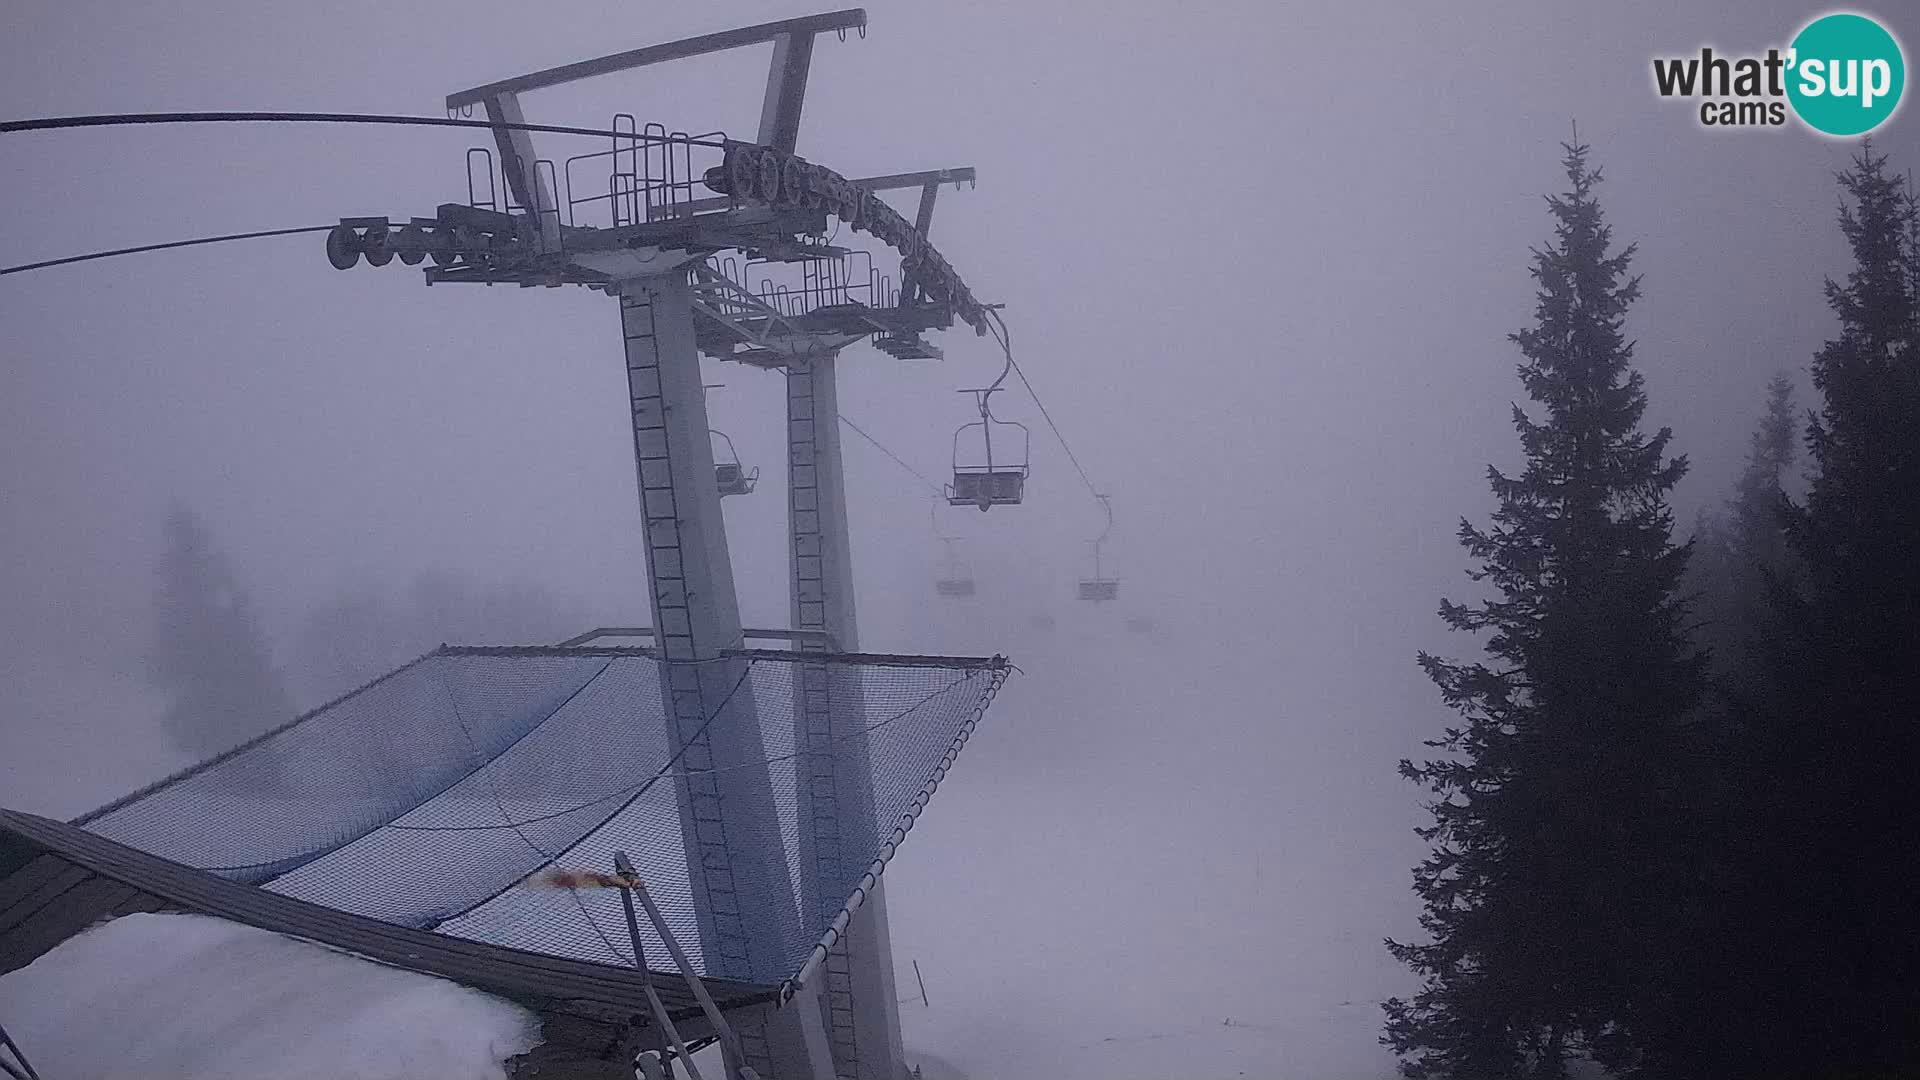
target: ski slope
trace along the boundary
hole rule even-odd
[[[1179,1075],[1184,1080],[1386,1080],[1397,1075],[1391,1054],[1379,1045],[1382,999],[1418,988],[1382,947],[1381,938],[1419,934],[1407,873],[1421,851],[1411,831],[1417,794],[1392,773],[1394,749],[1339,703],[1305,699],[1283,651],[1125,632],[1121,612],[1068,610],[1050,631],[1012,636],[998,612],[936,644],[960,652],[996,641],[1029,674],[1012,679],[886,878],[905,1041],[936,1059],[944,1077],[1128,1080]],[[911,964],[918,959],[927,984],[927,1005],[921,1003]]]

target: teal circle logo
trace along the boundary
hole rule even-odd
[[[1832,136],[1856,136],[1872,131],[1895,112],[1904,88],[1904,60],[1898,43],[1889,32],[1871,18],[1845,13],[1824,16],[1804,27],[1791,43],[1788,97],[1797,115],[1813,129]]]

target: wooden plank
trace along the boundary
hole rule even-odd
[[[57,855],[50,853],[40,856],[12,874],[0,880],[0,912],[10,908],[23,897],[49,880],[61,869],[73,864]]]
[[[113,907],[136,894],[131,887],[101,876],[91,876],[88,880],[63,894],[58,903],[48,905],[0,938],[0,974],[23,967],[110,913]]]
[[[15,903],[12,907],[0,912],[0,937],[4,937],[11,929],[95,874],[83,866],[69,865]]]

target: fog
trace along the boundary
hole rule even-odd
[[[1379,941],[1418,934],[1407,870],[1421,857],[1419,795],[1393,769],[1449,718],[1413,652],[1468,653],[1433,616],[1440,597],[1467,591],[1455,523],[1490,508],[1483,470],[1519,460],[1508,404],[1522,396],[1507,335],[1531,315],[1527,251],[1550,236],[1542,195],[1562,185],[1559,146],[1575,122],[1609,179],[1600,192],[1619,242],[1637,242],[1645,296],[1630,318],[1651,401],[1645,427],[1671,426],[1691,464],[1677,518],[1723,499],[1774,371],[1798,371],[1830,329],[1819,280],[1845,267],[1830,178],[1849,148],[1797,130],[1710,132],[1650,89],[1653,54],[1780,44],[1812,11],[1789,3],[1163,4],[871,3],[867,38],[818,42],[798,150],[848,176],[974,165],[977,189],[941,192],[932,237],[983,300],[1003,302],[1019,363],[1116,514],[1107,569],[1123,580],[1121,600],[1091,611],[1072,596],[1103,515],[1018,385],[994,404],[1034,429],[1028,504],[987,514],[940,509],[980,585],[971,602],[937,602],[931,586],[941,557],[922,484],[857,436],[844,437],[863,648],[1007,654],[1020,667],[887,876],[902,987],[918,958],[929,997],[902,1007],[908,1041],[980,1075],[1147,1074],[1203,1042],[1227,1075],[1389,1076],[1376,1002],[1410,987]],[[67,817],[180,766],[144,669],[164,516],[177,500],[201,512],[309,707],[300,629],[309,613],[358,588],[403,592],[424,573],[537,589],[587,626],[646,622],[645,576],[615,305],[588,290],[432,287],[401,266],[337,273],[312,235],[133,256],[0,278],[0,805]],[[601,53],[822,9],[793,3],[181,5],[19,0],[0,62],[0,112],[11,117],[192,109],[287,109],[437,115],[447,92]],[[10,264],[188,236],[420,214],[464,197],[460,155],[476,131],[223,124],[0,136],[0,262]],[[903,363],[858,344],[841,361],[842,412],[936,482],[977,387],[1000,371],[998,348],[962,329],[942,335],[943,363]],[[764,480],[725,508],[744,622],[787,625],[781,378],[708,361],[712,418]],[[766,61],[756,48],[528,96],[529,121],[601,127],[618,110],[680,130],[753,133]],[[1912,146],[1910,109],[1882,140]]]

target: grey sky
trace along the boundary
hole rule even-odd
[[[1573,118],[1608,173],[1603,196],[1619,242],[1638,242],[1646,296],[1631,317],[1656,425],[1671,424],[1695,469],[1682,488],[1682,524],[1725,493],[1772,372],[1800,368],[1829,329],[1819,277],[1844,271],[1830,178],[1848,149],[1797,129],[1713,133],[1650,89],[1652,55],[1779,45],[1818,8],[1781,2],[1354,4],[873,3],[868,39],[819,44],[799,150],[847,175],[973,164],[978,190],[942,193],[934,238],[982,298],[1004,302],[1020,361],[1114,507],[1121,611],[1072,612],[1071,587],[1101,518],[1031,405],[1016,390],[996,404],[1035,429],[1030,505],[989,515],[950,513],[984,591],[964,614],[935,610],[925,492],[858,438],[847,438],[863,643],[871,649],[996,649],[1026,666],[897,866],[896,936],[970,995],[996,987],[991,939],[1012,919],[1135,949],[1042,952],[1024,989],[1038,1003],[1089,1000],[1080,1028],[1219,1021],[1203,987],[1285,996],[1361,971],[1355,996],[1393,990],[1376,939],[1411,932],[1415,796],[1392,772],[1447,716],[1411,659],[1416,648],[1465,653],[1432,616],[1439,596],[1464,591],[1454,523],[1489,506],[1482,471],[1519,454],[1506,414],[1520,392],[1506,335],[1530,317],[1527,249],[1549,236],[1544,204]],[[310,236],[131,258],[0,278],[0,669],[26,706],[0,705],[0,804],[70,814],[160,770],[136,681],[162,510],[177,495],[201,506],[283,644],[305,608],[362,577],[399,582],[429,566],[543,583],[613,622],[644,621],[643,569],[613,303],[587,291],[425,287],[404,267],[336,273]],[[604,52],[820,9],[795,3],[128,4],[15,0],[0,51],[0,114],[17,117],[118,111],[281,108],[437,115],[448,91]],[[421,213],[464,196],[459,157],[471,133],[372,128],[212,126],[61,132],[0,137],[0,263],[186,236]],[[901,365],[861,345],[842,363],[844,412],[936,480],[968,404],[951,390],[994,376],[994,346],[949,332],[945,364]],[[596,126],[620,110],[687,131],[751,132],[765,60],[756,49],[528,97],[529,120]],[[778,378],[711,367],[713,415],[769,483],[726,507],[746,621],[785,623]],[[1329,1069],[1380,1069],[1370,1013],[1317,1062]],[[1151,889],[1091,914],[1064,903],[1085,880]],[[1110,982],[1139,962],[1160,967],[1159,990],[1113,1005]],[[1164,638],[1157,651],[1104,625],[1150,612]],[[1913,165],[1911,106],[1880,140]],[[1248,900],[1254,854],[1286,883]],[[1046,641],[1025,626],[1043,608],[1062,620]],[[566,136],[540,136],[543,155],[571,152]]]

